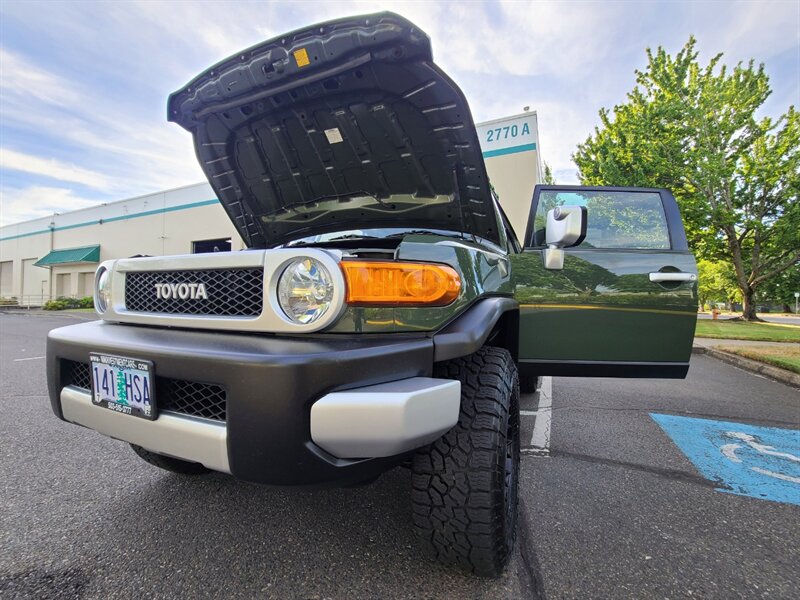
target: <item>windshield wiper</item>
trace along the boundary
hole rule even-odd
[[[338,241],[352,239],[383,239],[379,236],[368,235],[362,234],[346,234],[339,236],[322,241],[326,242],[333,241]]]
[[[454,232],[437,231],[429,230],[419,229],[417,230],[410,230],[388,235],[384,238],[394,238],[403,237],[409,235],[428,234],[432,235],[436,235],[444,237],[452,237],[461,238],[465,237],[461,234],[458,234]]]

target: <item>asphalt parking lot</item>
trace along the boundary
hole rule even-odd
[[[740,597],[793,598],[800,587],[800,504],[800,477],[795,469],[800,452],[800,392],[697,354],[686,381],[555,378],[545,383],[544,392],[524,397],[523,435],[528,447],[522,458],[520,524],[516,554],[504,578],[483,581],[440,568],[420,557],[411,528],[410,473],[399,467],[368,487],[325,491],[280,490],[240,483],[222,474],[184,479],[141,462],[125,444],[56,420],[48,405],[44,367],[45,334],[53,327],[93,318],[91,314],[27,315],[0,314],[0,598],[229,598],[621,598]],[[733,486],[726,478],[733,467],[772,473],[775,489],[756,480]],[[727,441],[719,454],[699,456],[717,426]]]

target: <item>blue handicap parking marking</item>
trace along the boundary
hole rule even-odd
[[[764,427],[732,422],[651,413],[650,415],[702,474],[708,479],[720,483],[720,491],[774,501],[800,505],[800,430]]]

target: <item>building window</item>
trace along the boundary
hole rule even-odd
[[[218,239],[198,241],[192,242],[192,253],[226,252],[231,250],[231,238],[223,239]]]

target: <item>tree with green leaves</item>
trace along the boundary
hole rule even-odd
[[[543,176],[541,183],[547,185],[555,185],[557,183],[552,170],[550,166],[547,162],[544,162]]]
[[[784,271],[775,277],[768,280],[759,291],[757,296],[758,300],[765,302],[773,302],[779,304],[781,308],[784,312],[794,312],[796,304],[794,293],[800,293],[800,264],[797,264],[792,267]]]
[[[697,264],[698,270],[698,293],[700,304],[704,306],[711,303],[724,302],[730,307],[736,302],[741,302],[742,297],[737,282],[735,271],[731,264],[723,261],[711,261],[700,259]]]
[[[622,104],[600,111],[601,124],[573,155],[583,184],[660,187],[670,188],[680,204],[690,243],[698,257],[732,264],[744,304],[743,319],[757,320],[755,300],[758,290],[800,261],[800,116],[793,106],[777,119],[755,115],[771,92],[763,65],[738,63],[732,70],[721,63],[721,53],[704,66],[699,63],[694,37],[673,57],[662,48],[647,50],[648,66],[636,74],[637,85]]]

